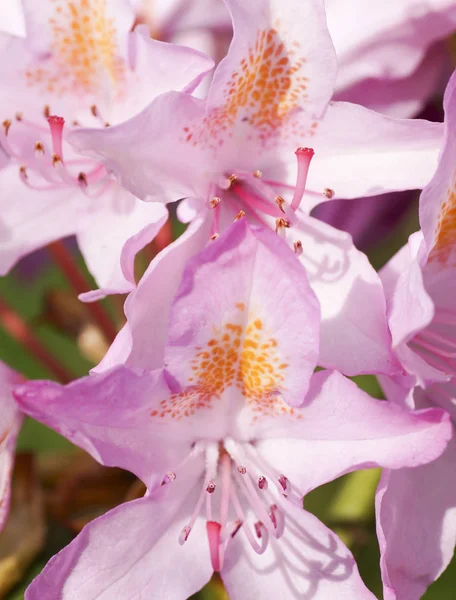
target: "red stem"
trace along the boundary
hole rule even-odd
[[[41,341],[33,332],[21,316],[6,303],[4,299],[0,298],[0,324],[7,333],[15,340],[20,343],[33,355],[37,358],[56,379],[62,383],[69,383],[74,377],[49,351]]]
[[[50,244],[48,248],[51,255],[54,260],[66,277],[69,283],[76,294],[80,294],[89,291],[89,287],[88,282],[62,241],[58,240]],[[86,303],[87,309],[106,337],[109,343],[113,341],[117,334],[116,328],[102,306],[95,303]]]

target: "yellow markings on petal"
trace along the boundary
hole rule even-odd
[[[47,61],[43,61],[41,66],[28,70],[26,74],[29,85],[38,85],[50,93],[97,94],[103,86],[109,85],[120,94],[125,75],[125,64],[118,54],[116,31],[113,19],[107,18],[106,0],[53,0],[54,14],[49,20],[52,39],[52,57]]]
[[[456,247],[456,173],[452,186],[448,189],[446,199],[443,203],[441,209],[437,224],[434,246],[429,256],[429,261],[437,261],[442,263],[446,263],[452,254],[452,252]]]
[[[185,129],[186,140],[194,145],[217,146],[223,144],[224,137],[231,135],[230,131],[236,123],[246,122],[254,129],[256,140],[264,143],[280,130],[281,134],[285,136],[298,129],[301,134],[314,135],[317,123],[313,122],[308,130],[303,130],[297,119],[289,119],[307,100],[308,78],[301,73],[306,60],[300,53],[300,43],[296,41],[285,45],[284,38],[275,27],[258,31],[255,43],[249,47],[238,67],[232,74],[224,90],[225,102],[208,114],[198,135]]]
[[[278,392],[284,385],[288,364],[283,360],[278,341],[269,335],[264,326],[262,319],[250,316],[245,327],[242,314],[246,308],[242,301],[234,305],[242,318],[240,322],[228,322],[208,341],[205,347],[198,348],[195,358],[191,361],[192,375],[189,379],[189,387],[185,390],[161,401],[160,406],[150,414],[154,417],[168,417],[179,420],[195,414],[199,409],[212,407],[229,387],[234,387],[254,413],[254,419],[261,415],[293,414],[294,410],[284,403]]]

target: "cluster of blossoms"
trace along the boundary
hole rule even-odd
[[[130,0],[23,0],[20,12],[4,7],[6,24],[0,36],[0,190],[0,268],[3,276],[24,256],[72,234],[98,287],[79,296],[90,305],[110,295],[128,294],[124,307],[126,321],[99,364],[86,377],[72,381],[28,381],[0,364],[0,527],[7,516],[15,442],[24,414],[48,425],[106,466],[118,466],[135,474],[147,487],[145,496],[121,505],[89,523],[71,543],[52,558],[26,591],[26,600],[125,600],[132,598],[183,600],[196,593],[219,571],[230,599],[282,598],[315,600],[375,598],[361,579],[354,557],[341,540],[302,506],[305,495],[317,487],[357,469],[383,467],[375,506],[385,600],[417,600],[450,563],[456,542],[456,451],[452,422],[456,417],[456,79],[452,74],[447,38],[456,30],[456,4],[450,0],[367,3],[354,0],[176,0],[149,3]],[[314,208],[323,203],[349,212],[352,199],[368,204],[370,222],[381,218],[387,193],[423,189],[419,202],[420,229],[378,274],[349,234],[314,217]],[[135,278],[135,257],[167,228],[171,219],[186,225],[185,232],[156,254],[138,282]],[[443,124],[415,118],[434,93],[445,90]],[[348,378],[362,374],[377,374],[388,399],[373,399]]]

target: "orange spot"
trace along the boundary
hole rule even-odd
[[[453,184],[448,190],[446,200],[443,202],[437,225],[437,229],[435,239],[435,243],[429,257],[429,261],[436,260],[443,263],[447,262],[453,249],[456,247],[456,172]]]

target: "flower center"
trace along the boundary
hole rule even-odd
[[[65,121],[61,116],[50,115],[50,110],[47,105],[43,111],[45,122],[39,123],[27,120],[21,113],[17,113],[14,123],[10,120],[3,121],[0,131],[0,146],[9,158],[11,163],[19,166],[19,178],[28,188],[40,191],[46,191],[64,189],[69,187],[77,188],[85,195],[91,198],[98,197],[102,194],[112,185],[114,181],[103,165],[90,158],[80,157],[73,157],[67,160],[64,156],[64,145],[67,152],[71,152],[70,147],[65,144]],[[97,107],[91,107],[92,114],[97,116]],[[72,124],[77,127],[77,122]]]
[[[217,239],[220,222],[219,214],[223,204],[229,202],[230,206],[234,208],[238,219],[247,214],[255,220],[265,225],[264,215],[275,218],[276,232],[284,237],[286,230],[296,222],[295,214],[301,203],[305,190],[308,172],[311,160],[314,154],[313,150],[309,148],[298,148],[295,153],[297,158],[297,182],[294,188],[272,180],[264,180],[261,171],[257,170],[252,173],[238,173],[230,175],[211,187],[211,191],[208,201],[209,207],[214,210],[214,215],[212,227],[212,239]],[[289,203],[274,190],[279,187],[289,188],[293,190],[293,196]],[[298,254],[301,249],[298,244],[295,250]]]
[[[271,536],[277,539],[282,536],[285,526],[284,511],[277,505],[285,500],[292,489],[285,475],[276,472],[260,455],[252,442],[238,443],[229,438],[220,443],[200,443],[195,446],[193,455],[205,453],[205,470],[199,495],[188,523],[181,531],[178,542],[182,545],[187,541],[197,520],[201,515],[205,515],[207,535],[212,565],[215,571],[221,571],[226,550],[230,540],[242,529],[255,553],[262,554],[266,549]],[[170,485],[179,475],[179,471],[184,467],[184,463],[177,470],[168,472],[163,479],[162,485]],[[189,457],[183,462],[188,463]]]

